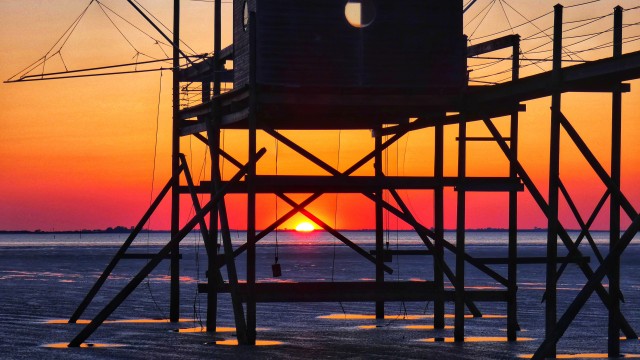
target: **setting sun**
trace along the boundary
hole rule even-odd
[[[314,227],[310,222],[302,222],[296,226],[295,230],[299,232],[309,232],[314,231],[315,228]]]

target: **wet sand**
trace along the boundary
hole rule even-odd
[[[516,343],[506,343],[506,305],[499,303],[478,303],[479,308],[487,317],[466,319],[466,331],[469,341],[463,344],[451,343],[453,318],[446,318],[447,329],[433,330],[432,303],[387,303],[387,320],[372,319],[373,303],[346,303],[258,304],[258,340],[271,342],[264,346],[246,347],[222,344],[235,342],[229,295],[221,295],[218,325],[221,331],[214,335],[194,330],[178,332],[179,328],[200,328],[199,318],[205,318],[206,296],[196,294],[196,283],[204,280],[205,259],[204,249],[187,244],[182,251],[181,323],[164,322],[168,306],[168,264],[164,262],[122,305],[86,342],[96,346],[70,349],[63,346],[50,348],[42,345],[67,343],[83,328],[84,324],[65,324],[64,320],[70,316],[117,249],[111,246],[74,247],[64,246],[0,247],[0,357],[8,359],[28,359],[201,358],[273,359],[322,358],[350,359],[367,358],[406,359],[511,359],[535,352],[544,334],[544,306],[541,302],[544,285],[544,265],[523,265],[519,267],[518,314],[522,339]],[[273,262],[273,247],[259,248],[258,269],[260,281],[331,281],[332,273],[334,281],[372,279],[375,271],[368,262],[342,245],[335,249],[331,246],[279,246],[283,277],[276,279],[271,278],[270,266]],[[592,297],[558,345],[558,353],[606,353],[607,313],[598,297]],[[623,257],[622,287],[626,302],[622,304],[624,314],[636,331],[640,329],[640,247],[632,244]],[[132,274],[144,264],[144,260],[123,260],[83,318],[88,319],[110,300]],[[386,280],[430,279],[432,266],[430,257],[396,257],[390,265],[396,272]],[[569,267],[559,283],[558,309],[561,314],[584,283],[584,276],[575,265]],[[496,282],[468,266],[467,284],[471,286],[496,287]],[[507,250],[502,246],[469,246],[469,252],[475,256],[504,256]],[[543,246],[522,246],[519,251],[522,256],[544,256]],[[622,341],[623,353],[640,354],[639,340]],[[244,272],[244,258],[240,257],[237,262],[241,277]],[[499,272],[505,274],[506,266],[493,266]],[[446,303],[447,312],[452,313],[454,304]],[[121,345],[100,347],[99,343]]]

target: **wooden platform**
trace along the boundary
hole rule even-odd
[[[371,129],[381,124],[400,124],[408,121],[409,117],[433,118],[442,117],[447,112],[458,112],[463,110],[476,115],[467,117],[465,121],[482,120],[482,112],[491,111],[489,118],[509,114],[519,102],[551,95],[551,71],[502,84],[487,86],[467,86],[465,94],[436,92],[428,94],[416,88],[392,88],[382,89],[323,87],[301,88],[286,86],[258,86],[256,90],[258,106],[258,129],[263,123],[274,129],[321,130],[342,129]],[[619,82],[640,77],[640,52],[634,52],[615,58],[609,58],[563,68],[563,91],[606,92],[616,87],[623,91],[629,91],[629,86]],[[222,112],[221,127],[226,128],[246,129],[249,114],[248,107],[249,92],[248,87],[242,87],[216,97]],[[182,121],[181,136],[206,131],[204,119],[210,117],[213,102],[207,102],[181,110],[180,117]],[[204,69],[183,72],[195,78],[191,73],[207,72],[207,65],[198,65]]]

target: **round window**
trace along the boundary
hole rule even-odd
[[[348,0],[345,6],[345,16],[350,25],[357,28],[363,28],[368,26],[374,21],[376,14],[376,10],[375,5],[373,0]]]
[[[244,1],[243,10],[243,29],[246,31],[248,29],[249,17],[249,13],[248,2],[246,1]]]

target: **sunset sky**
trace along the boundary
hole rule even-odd
[[[160,93],[160,108],[154,194],[166,183],[170,172],[171,96],[171,71],[0,85],[0,230],[73,230],[135,225],[149,205],[152,185],[157,108]],[[62,50],[45,64],[46,72],[147,60],[143,54],[158,57],[169,51],[115,17],[110,8],[156,38],[161,38],[122,0],[103,0],[104,9],[93,3]],[[88,5],[90,0],[5,0],[0,2],[0,79],[6,80],[43,56]],[[608,170],[609,166],[611,94],[570,94],[563,97],[563,111]],[[465,32],[473,40],[500,30],[526,22],[521,15],[534,18],[551,11],[555,1],[504,0],[500,1],[479,0],[465,17]],[[550,97],[526,103],[528,112],[521,114],[520,159],[542,193],[547,196],[548,142]],[[325,161],[344,171],[372,148],[374,142],[368,131],[298,132],[285,131],[285,135],[302,144]],[[640,81],[631,81],[631,93],[623,94],[623,191],[636,208],[640,208],[640,153],[636,148],[640,133]],[[604,191],[604,186],[563,133],[561,156],[561,175],[586,220]],[[433,129],[412,132],[389,149],[385,163],[388,175],[433,175]],[[373,228],[374,205],[361,195],[326,195],[308,208],[327,223],[343,229]],[[182,37],[198,54],[213,50],[213,2],[184,0]],[[468,228],[507,227],[507,194],[468,194]],[[507,161],[494,143],[469,144],[468,176],[507,176]],[[278,174],[327,174],[280,144],[278,151]],[[401,192],[419,220],[432,227],[432,192]],[[527,192],[520,194],[520,228],[546,227],[547,222]],[[565,9],[567,22],[609,14],[618,2],[603,1]],[[196,139],[184,138],[181,145],[198,180],[206,150]],[[457,126],[448,126],[445,131],[446,140],[445,175],[456,175]],[[260,174],[274,174],[276,163],[274,139],[259,133],[258,146],[268,148],[257,169]],[[225,149],[246,161],[246,131],[225,131]],[[258,229],[276,220],[274,195],[258,196]],[[172,0],[139,1],[170,27]],[[244,228],[246,214],[242,196],[230,196],[231,227]],[[446,228],[455,227],[455,191],[446,190]],[[168,201],[150,221],[153,229],[169,229]],[[231,44],[231,3],[223,2],[224,18],[223,45]],[[579,29],[581,36],[611,27],[612,16]],[[611,32],[575,45],[578,51],[611,41]],[[561,201],[561,218],[567,228],[578,228],[565,201]],[[611,48],[580,53],[586,61],[610,55]],[[483,136],[489,134],[482,123],[469,124],[469,136]],[[640,8],[625,12],[625,25],[640,22]],[[523,76],[550,68],[549,62],[523,68]],[[606,230],[609,211],[603,211],[594,227]],[[524,25],[514,31],[526,37],[535,34],[538,30]],[[625,43],[624,52],[640,51],[640,41]],[[545,16],[538,25],[549,33],[552,16]],[[529,58],[542,58],[551,54],[537,53],[533,44],[522,44],[533,51]],[[504,135],[508,133],[508,119],[495,120]],[[305,218],[300,214],[282,227],[293,228]],[[639,26],[630,26],[624,30],[631,37],[640,35]],[[391,217],[388,222],[391,229],[409,227]],[[366,164],[356,175],[374,174],[372,164]],[[188,196],[184,196],[184,222],[191,211]],[[128,43],[110,22],[106,11],[127,36]],[[618,3],[627,9],[638,5],[637,1],[622,0]],[[281,215],[290,208],[279,201],[277,210]],[[223,175],[230,177],[235,169],[227,164]],[[586,1],[561,1],[566,7]],[[493,82],[501,78],[481,78]],[[494,56],[509,56],[501,51]]]

